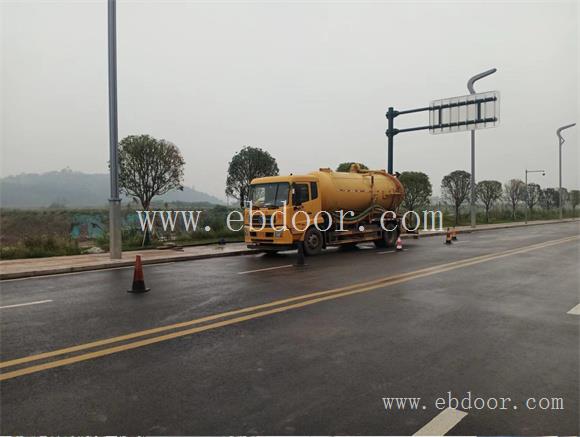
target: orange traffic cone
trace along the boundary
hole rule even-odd
[[[452,244],[452,239],[451,232],[448,227],[447,229],[445,243],[445,244],[449,245]]]
[[[142,269],[141,255],[136,255],[134,274],[133,278],[132,289],[126,291],[132,293],[141,293],[148,292],[150,289],[146,287],[144,279],[143,268]]]
[[[401,237],[400,236],[397,238],[396,245],[396,251],[401,251],[403,250],[403,246]]]
[[[457,240],[457,232],[455,228],[455,226],[452,231],[452,239],[453,241]]]

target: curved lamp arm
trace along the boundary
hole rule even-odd
[[[476,94],[476,93],[473,87],[474,83],[478,80],[488,76],[496,72],[497,71],[496,67],[488,70],[474,76],[469,79],[467,85],[468,91],[469,89],[470,94]]]
[[[560,127],[556,132],[558,137],[562,142],[563,140],[563,139],[561,135],[561,132],[566,129],[570,128],[576,125],[576,123],[574,123]]]

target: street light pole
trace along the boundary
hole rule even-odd
[[[110,176],[109,220],[109,233],[110,259],[121,259],[122,255],[121,238],[121,201],[119,195],[119,173],[118,150],[118,127],[117,104],[117,76],[116,53],[116,0],[108,0],[108,69],[109,91],[109,116]]]
[[[571,124],[560,127],[556,132],[559,140],[559,215],[560,221],[563,217],[562,190],[562,146],[566,140],[561,136],[561,132],[566,129],[573,127],[576,123]]]
[[[526,195],[525,218],[525,224],[529,223],[528,222],[529,198],[528,183],[528,173],[542,173],[542,175],[545,175],[545,170],[529,170],[525,169],[525,191]]]
[[[471,131],[471,188],[470,205],[471,225],[472,229],[476,227],[476,198],[475,175],[475,126]],[[483,78],[488,76],[496,72],[498,70],[496,68],[492,68],[474,76],[469,79],[467,85],[470,94],[476,94],[473,86],[476,81]]]

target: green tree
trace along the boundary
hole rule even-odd
[[[575,215],[575,209],[580,203],[580,190],[571,190],[569,194],[569,200],[571,204],[573,213],[573,218]]]
[[[504,193],[506,200],[510,203],[512,210],[512,219],[515,220],[516,216],[516,210],[518,203],[524,199],[525,186],[524,182],[518,179],[512,179],[504,184]]]
[[[455,225],[458,225],[460,207],[467,198],[470,192],[471,184],[470,180],[471,178],[470,173],[460,170],[456,170],[442,178],[441,188],[444,199],[451,201],[454,206],[455,212]]]
[[[493,180],[484,180],[477,183],[476,188],[476,192],[478,199],[484,204],[485,212],[486,222],[489,223],[489,212],[495,202],[502,198],[502,186],[501,182]]]
[[[432,194],[432,186],[427,174],[420,172],[407,171],[401,173],[399,177],[400,182],[402,183],[405,189],[405,196],[402,205],[407,211],[414,211],[418,208],[428,205]]]
[[[227,196],[233,197],[239,200],[241,206],[248,199],[249,189],[251,181],[256,178],[279,175],[279,170],[276,161],[268,152],[261,149],[247,146],[233,156],[232,160],[229,163],[228,173],[226,181],[226,188],[225,192]]]
[[[358,164],[361,170],[368,170],[368,168],[365,164],[353,162],[343,162],[338,165],[336,169],[337,172],[350,172],[350,169],[352,164]]]
[[[165,194],[171,190],[183,190],[183,175],[185,162],[177,146],[165,140],[158,140],[148,135],[134,135],[124,138],[119,145],[119,178],[120,186],[126,194],[139,200],[143,209],[148,211],[153,197]]]
[[[119,144],[119,181],[122,191],[128,195],[139,200],[144,211],[148,210],[154,197],[165,194],[174,189],[183,190],[182,182],[185,162],[177,146],[163,139],[158,140],[148,135],[134,135],[124,138]],[[144,246],[150,243],[150,233],[146,229],[143,241]]]

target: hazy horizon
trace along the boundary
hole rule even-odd
[[[545,187],[558,187],[556,128],[578,120],[578,7],[576,2],[429,2],[203,3],[191,1],[170,2],[118,1],[118,63],[119,135],[148,134],[174,142],[181,150],[186,161],[185,184],[223,199],[228,161],[245,145],[265,148],[277,159],[281,174],[303,173],[347,161],[360,161],[372,168],[386,168],[385,112],[389,105],[401,110],[428,105],[430,100],[466,94],[467,78],[494,66],[498,72],[476,84],[477,91],[499,90],[501,94],[501,120],[498,128],[477,131],[476,180],[524,178],[524,169],[546,169],[547,176],[532,175],[529,180]],[[39,173],[66,168],[87,173],[108,172],[107,17],[106,1],[32,2],[3,1],[1,5],[2,23],[2,176],[24,173]],[[456,169],[470,170],[469,132],[441,135],[418,132],[395,136],[395,171],[425,171],[430,177],[437,196],[442,176]],[[579,189],[578,127],[566,131],[563,152],[563,185],[569,189]],[[428,113],[396,118],[397,128],[427,124]]]

